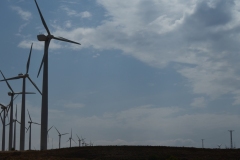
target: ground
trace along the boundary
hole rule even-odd
[[[79,147],[56,149],[44,151],[10,151],[0,152],[0,159],[3,160],[13,159],[20,160],[65,160],[240,160],[240,149],[201,149],[197,148],[175,147],[166,147],[158,146],[160,147],[152,146],[95,146],[91,147]]]

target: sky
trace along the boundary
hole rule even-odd
[[[240,2],[235,0],[120,0],[62,0],[56,1],[38,0],[38,4],[52,35],[59,36],[81,43],[78,45],[52,40],[50,44],[49,53],[49,128],[53,125],[62,133],[70,133],[72,128],[73,138],[77,142],[77,135],[86,138],[87,143],[91,142],[95,145],[139,145],[201,147],[203,138],[205,148],[215,148],[222,143],[222,148],[230,147],[230,134],[228,130],[233,130],[233,143],[235,147],[240,147],[240,139],[239,135],[240,127],[240,66],[239,62],[240,58]],[[30,78],[42,89],[42,71],[37,79],[37,74],[43,55],[43,43],[37,40],[37,35],[47,33],[42,24],[34,1],[20,0],[8,0],[0,2],[1,38],[0,69],[8,79],[26,71],[26,64],[32,42],[33,48],[29,72]],[[40,123],[41,107],[41,96],[28,80],[27,82],[27,91],[36,92],[36,95],[26,95],[27,108],[31,115],[33,121]],[[32,149],[40,149],[40,126],[32,125]],[[0,103],[7,105],[10,101],[9,90],[5,82],[0,82]],[[58,148],[58,132],[52,128],[49,133],[49,139],[48,148]],[[21,91],[22,80],[8,81],[15,92]],[[21,106],[21,95],[14,102],[14,111],[17,104],[18,120],[20,120]],[[69,134],[62,136],[62,147],[69,147]],[[26,133],[25,149],[28,148],[28,133]],[[17,150],[19,147],[19,130],[17,130]],[[26,127],[29,119],[26,114]],[[8,136],[8,126],[6,132]]]

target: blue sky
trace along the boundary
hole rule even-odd
[[[86,142],[92,141],[96,145],[155,145],[201,147],[201,139],[205,139],[205,147],[213,148],[220,144],[230,146],[228,130],[233,129],[233,140],[235,145],[239,147],[240,139],[237,135],[239,131],[240,79],[239,60],[240,40],[240,14],[239,10],[240,2],[232,0],[184,0],[180,1],[174,0],[120,0],[69,0],[52,1],[42,0],[38,3],[50,31],[54,36],[61,36],[81,43],[81,46],[51,40],[49,52],[49,127],[55,125],[62,132],[69,132],[73,129],[73,138],[77,141],[76,134],[86,138]],[[26,72],[26,64],[31,44],[34,42],[29,73],[34,82],[41,88],[42,80],[42,72],[37,79],[37,74],[43,54],[43,43],[38,41],[36,36],[40,33],[46,34],[37,11],[34,1],[18,0],[0,1],[1,37],[0,68],[7,78]],[[27,91],[35,91],[37,95],[27,95],[27,106],[34,121],[40,122],[41,104],[41,98],[33,86],[27,81]],[[7,105],[11,99],[7,96],[8,88],[3,81],[0,85],[0,102]],[[40,126],[33,126],[33,146],[39,150]],[[50,140],[53,138],[53,147],[58,148],[58,136],[55,130],[49,132]],[[11,81],[12,88],[16,91],[21,91],[21,81]],[[19,96],[14,103],[18,105],[18,119],[20,120],[21,97]],[[62,136],[62,148],[70,145],[66,142],[68,136]],[[28,148],[28,134],[26,134],[26,141],[25,148]],[[51,149],[52,144],[48,143]]]

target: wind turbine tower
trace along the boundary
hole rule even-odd
[[[21,126],[21,124],[17,119],[17,104],[16,106],[15,119],[13,120],[14,122],[14,133],[13,146],[14,150],[16,150],[16,125],[17,121]]]
[[[41,125],[39,123],[33,122],[30,115],[28,110],[27,109],[30,121],[28,122],[29,124],[29,128],[28,126],[26,133],[29,129],[29,150],[31,150],[31,128],[32,122],[34,124]]]
[[[202,140],[202,148],[204,148],[204,139],[200,139]]]
[[[230,141],[231,149],[233,149],[232,136],[232,132],[235,130],[229,130],[230,134]]]
[[[51,39],[55,39],[58,40],[72,43],[80,45],[81,44],[64,38],[62,37],[56,37],[52,35],[51,34],[43,17],[39,7],[36,0],[35,1],[35,3],[37,7],[42,23],[47,32],[48,35],[47,36],[43,34],[37,35],[38,40],[40,41],[44,41],[44,53],[42,61],[39,70],[38,75],[38,77],[41,70],[43,64],[44,62],[43,71],[43,75],[42,94],[42,99],[41,118],[41,129],[40,150],[47,150],[47,139],[48,121],[48,50]]]
[[[5,123],[6,113],[7,107],[1,104],[0,105],[2,110],[1,113],[3,112],[3,119],[1,116],[3,126],[2,135],[2,151],[5,151]]]
[[[60,133],[54,125],[54,127],[59,134],[59,150],[61,146],[61,136],[63,135],[70,134],[68,133],[60,134]]]
[[[76,134],[78,138],[79,144],[79,148],[81,145],[81,140],[77,134]]]

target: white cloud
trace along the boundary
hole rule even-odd
[[[26,40],[21,41],[18,45],[19,47],[24,48],[30,48],[31,43],[33,43],[33,49],[39,50],[43,50],[44,48],[44,42],[36,41]],[[64,46],[62,46],[58,43],[57,43],[53,41],[55,40],[51,41],[51,43],[49,47],[49,49],[53,49],[53,50],[62,48]]]
[[[65,106],[63,107],[68,108],[81,108],[85,107],[85,105],[81,103],[76,103],[70,102],[63,105]]]
[[[72,23],[70,21],[66,21],[65,24],[66,28],[71,28],[72,27]]]
[[[86,11],[82,12],[78,12],[65,6],[62,6],[61,9],[65,11],[66,11],[66,12],[68,16],[72,16],[84,18],[90,18],[92,16],[90,12]]]
[[[21,17],[22,19],[28,21],[32,16],[31,12],[27,11],[24,11],[21,7],[15,6],[10,7],[12,8],[12,10],[16,11]]]
[[[82,18],[88,18],[92,16],[90,12],[86,11],[82,12],[80,14]]]
[[[194,98],[193,103],[192,101],[191,106],[193,106],[195,108],[205,108],[206,106],[206,101],[204,97],[197,97],[199,98]]]
[[[240,43],[240,35],[237,31],[240,20],[240,14],[238,11],[239,2],[232,3],[221,0],[210,3],[207,1],[188,0],[182,1],[173,0],[167,1],[155,1],[138,0],[130,1],[124,0],[120,1],[102,0],[96,1],[106,9],[106,19],[98,26],[94,28],[72,28],[71,30],[57,27],[53,34],[61,36],[81,43],[81,46],[75,45],[55,45],[51,43],[50,47],[57,49],[67,47],[72,49],[93,48],[99,50],[120,50],[125,54],[129,55],[151,66],[162,69],[172,64],[177,72],[187,79],[190,83],[193,93],[198,94],[204,94],[212,100],[226,94],[231,94],[234,98],[234,105],[240,104],[240,86],[238,82],[240,78],[239,71],[240,66],[237,61],[240,57],[238,53],[240,46],[237,44]],[[82,14],[65,6],[60,7],[66,11],[69,16],[87,16],[87,12]],[[77,26],[71,23],[66,23],[66,27]],[[214,18],[214,15],[221,15],[220,18]]]

